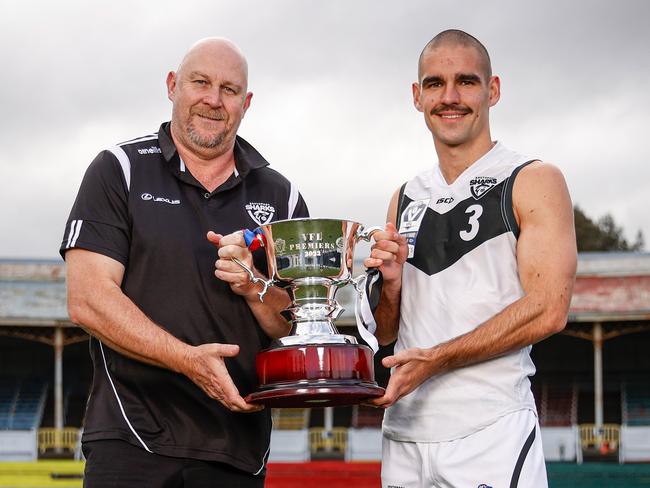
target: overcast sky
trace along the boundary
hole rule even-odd
[[[0,203],[0,257],[56,258],[68,213],[87,165],[100,150],[121,141],[150,133],[170,117],[171,103],[167,100],[164,80],[193,42],[207,36],[225,36],[236,42],[248,57],[253,101],[239,131],[278,170],[298,185],[314,216],[346,218],[371,225],[383,223],[390,194],[403,182],[436,161],[431,137],[420,114],[412,106],[410,83],[416,79],[417,58],[424,44],[441,29],[461,28],[481,39],[491,54],[494,72],[501,77],[502,97],[491,113],[492,137],[517,150],[556,164],[564,171],[573,199],[593,219],[610,212],[631,241],[640,228],[650,242],[650,159],[645,145],[650,129],[650,1],[559,1],[309,0],[191,1],[47,1],[3,0],[0,10]]]

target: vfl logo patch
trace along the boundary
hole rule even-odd
[[[398,232],[406,238],[408,249],[408,259],[412,258],[414,255],[415,244],[421,223],[424,217],[429,204],[430,199],[424,199],[411,201],[401,214],[400,225]]]
[[[273,217],[275,212],[275,208],[271,205],[267,203],[255,202],[251,202],[247,204],[246,203],[245,208],[250,217],[259,225],[264,225],[270,222]]]
[[[497,185],[497,179],[492,177],[475,177],[470,182],[470,190],[473,197],[477,200],[484,196],[490,189]]]
[[[419,225],[423,217],[429,201],[428,199],[424,200],[419,200],[411,202],[402,213],[400,226],[404,231],[412,230],[416,226],[419,230]]]

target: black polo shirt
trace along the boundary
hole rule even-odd
[[[88,168],[68,220],[60,252],[63,257],[68,249],[81,248],[111,257],[126,266],[121,289],[145,314],[172,334],[188,344],[223,343],[240,345],[240,354],[234,358],[226,358],[227,368],[242,396],[256,390],[255,355],[271,342],[261,329],[243,298],[232,293],[228,285],[214,276],[215,248],[205,237],[209,230],[224,234],[277,220],[309,216],[301,195],[288,180],[270,168],[264,158],[242,138],[237,137],[234,149],[236,172],[214,192],[208,192],[185,167],[170,136],[169,123],[163,123],[158,133],[123,143],[100,153]],[[262,472],[268,453],[271,426],[269,409],[256,413],[233,413],[206,395],[185,376],[125,357],[93,338],[91,343],[94,377],[85,420],[83,440],[121,439],[158,454],[224,462],[253,473]],[[256,266],[265,271],[263,253],[256,253]]]

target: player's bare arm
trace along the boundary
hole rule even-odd
[[[244,297],[249,307],[260,325],[267,335],[272,338],[278,338],[286,336],[290,331],[290,323],[278,313],[289,306],[290,299],[286,291],[276,287],[269,287],[264,297],[264,302],[260,301],[258,293],[263,289],[261,283],[253,284],[247,272],[231,259],[234,257],[238,259],[250,268],[258,278],[268,279],[253,267],[252,255],[245,245],[243,235],[237,232],[224,236],[210,231],[207,236],[208,240],[218,248],[219,258],[215,264],[215,276],[229,284],[233,292]]]
[[[565,328],[575,275],[577,256],[572,204],[564,179],[559,170],[550,164],[533,163],[522,170],[516,180],[513,191],[513,205],[520,229],[517,247],[517,257],[520,279],[525,295],[498,314],[469,333],[429,349],[407,349],[384,359],[385,367],[394,367],[385,396],[373,402],[377,405],[388,406],[412,391],[424,381],[433,375],[493,358],[535,343]]]
[[[106,256],[81,249],[74,249],[66,252],[66,265],[68,293],[68,312],[72,321],[113,349],[136,360],[184,374],[200,387],[205,393],[233,411],[257,411],[259,407],[247,404],[239,394],[225,367],[223,357],[237,356],[240,346],[225,344],[206,344],[194,347],[182,342],[149,319],[120,289],[125,269],[122,264]]]
[[[363,262],[366,267],[378,267],[382,274],[383,282],[381,294],[378,306],[374,313],[377,326],[375,334],[379,343],[385,345],[392,343],[397,337],[399,322],[400,299],[401,289],[402,270],[408,252],[405,240],[398,232],[396,225],[396,218],[399,195],[399,189],[392,195],[387,214],[387,223],[384,231],[375,233],[373,237],[374,241],[369,258]]]

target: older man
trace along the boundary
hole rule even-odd
[[[306,205],[294,185],[269,167],[264,158],[236,132],[253,98],[247,87],[247,62],[238,48],[229,40],[212,38],[200,41],[187,52],[177,71],[167,74],[168,95],[173,104],[171,123],[162,123],[158,132],[102,150],[88,169],[69,217],[60,251],[67,263],[68,307],[71,319],[90,333],[94,377],[84,425],[83,446],[87,460],[85,478],[87,486],[231,487],[263,485],[271,428],[269,412],[246,402],[242,396],[256,388],[255,355],[274,338],[287,334],[288,325],[278,312],[288,304],[288,295],[275,287],[261,304],[247,274],[228,258],[236,257],[252,265],[253,259],[236,230],[280,219],[308,216]],[[264,256],[255,257],[256,266],[263,270]]]

